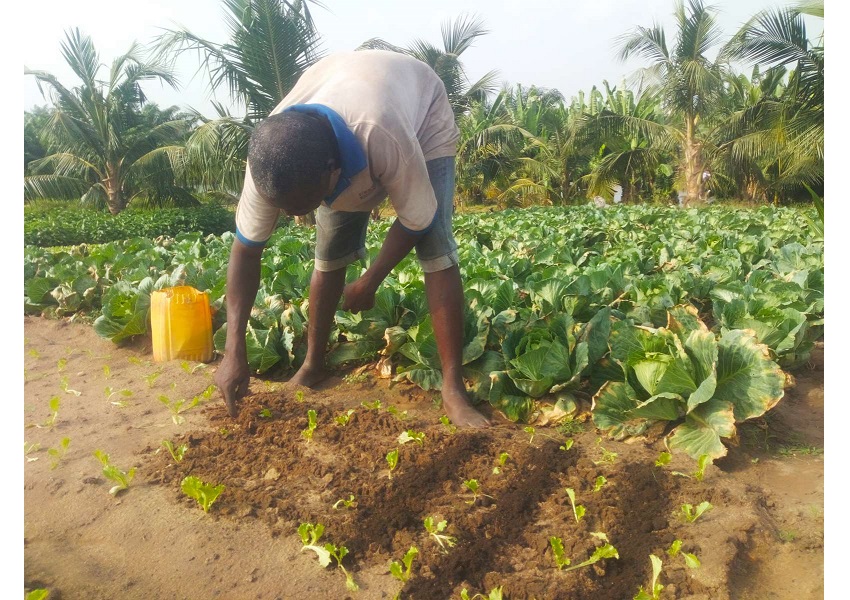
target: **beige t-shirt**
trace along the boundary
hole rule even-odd
[[[422,231],[432,223],[437,208],[436,199],[426,169],[426,161],[455,154],[459,132],[442,81],[429,66],[409,56],[387,51],[367,50],[334,54],[317,62],[304,73],[291,91],[271,113],[276,114],[293,105],[316,104],[329,108],[341,117],[365,154],[366,167],[348,178],[349,185],[326,205],[331,209],[349,212],[372,210],[388,195],[402,225],[410,231]],[[237,235],[243,242],[259,246],[271,236],[281,210],[259,197],[247,168],[246,177],[236,215]]]

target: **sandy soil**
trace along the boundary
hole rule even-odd
[[[721,599],[811,599],[823,597],[823,348],[808,367],[794,372],[796,384],[768,417],[740,428],[739,444],[708,470],[702,482],[672,473],[694,471],[693,461],[678,456],[666,467],[653,466],[662,446],[659,440],[624,444],[598,439],[591,426],[573,434],[574,446],[563,451],[565,436],[553,428],[536,428],[534,440],[523,428],[503,421],[485,432],[451,431],[440,423],[433,396],[414,388],[388,385],[369,376],[334,378],[317,391],[291,389],[285,382],[256,379],[237,419],[229,418],[217,394],[205,399],[215,365],[154,363],[145,341],[123,349],[99,338],[85,325],[25,317],[24,423],[26,444],[38,444],[25,455],[25,589],[49,588],[54,599],[327,598],[458,598],[462,587],[481,594],[501,585],[506,598],[630,599],[651,579],[650,552],[663,559],[662,598]],[[349,548],[343,563],[361,590],[348,592],[341,569],[320,567],[314,552],[304,551],[296,529],[302,521],[326,525],[322,540]],[[569,572],[556,568],[548,538],[559,536],[574,566],[587,559],[600,544],[602,531],[620,555]],[[226,487],[207,514],[180,490],[180,482],[188,474]],[[120,470],[138,469],[128,489],[113,497],[94,450],[105,451]],[[456,545],[445,553],[423,527],[424,517],[446,520]],[[407,584],[391,578],[388,563],[400,559],[412,544],[419,549]],[[670,557],[664,552],[676,538],[702,562],[700,569],[687,569],[682,556]],[[680,505],[707,500],[714,506],[692,524],[680,519]],[[185,421],[177,425],[161,396],[172,402],[200,396],[199,405],[179,414]],[[161,446],[163,439],[189,446],[182,461],[176,462]],[[565,490],[571,487],[587,514],[577,523]],[[424,445],[396,441],[405,429],[425,433]],[[303,436],[309,408],[316,411],[318,425],[310,441]],[[397,447],[399,463],[389,478],[385,455]],[[462,482],[475,477],[484,496],[474,499]],[[59,413],[51,427],[49,401],[59,396]],[[510,455],[500,473],[492,472],[502,451]],[[48,449],[60,450],[63,437],[71,441],[59,460]],[[354,494],[355,504],[334,509],[333,504]],[[349,409],[354,411],[345,426],[334,421]],[[595,479],[601,475],[608,483],[594,492]],[[378,410],[362,406],[380,399]]]

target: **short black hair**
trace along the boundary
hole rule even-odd
[[[340,165],[338,145],[330,123],[324,115],[292,111],[271,115],[255,128],[249,141],[248,160],[254,184],[260,193],[269,199],[280,199],[300,190],[309,189],[319,183],[324,172],[328,171],[328,160],[333,159],[336,165]]]

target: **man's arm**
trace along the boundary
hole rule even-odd
[[[250,247],[235,239],[232,246],[227,275],[226,295],[227,317],[227,334],[224,359],[215,374],[214,379],[222,394],[231,417],[238,416],[236,401],[247,394],[250,379],[245,338],[248,319],[255,300],[259,285],[263,247]]]
[[[415,246],[424,233],[412,233],[405,229],[397,219],[390,228],[380,251],[375,260],[363,275],[355,281],[345,287],[344,292],[343,310],[358,312],[372,308],[374,304],[374,296],[380,284],[395,267]]]

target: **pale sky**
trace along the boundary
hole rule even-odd
[[[369,38],[378,37],[403,47],[419,37],[441,47],[440,23],[468,12],[482,17],[490,33],[478,39],[477,43],[461,56],[470,78],[475,80],[494,68],[500,72],[500,81],[558,89],[569,99],[580,90],[589,91],[594,84],[601,88],[603,79],[616,86],[641,63],[636,60],[624,65],[616,59],[615,38],[632,30],[636,25],[649,26],[657,20],[673,39],[673,0],[491,0],[487,1],[431,0],[425,3],[394,0],[324,0],[327,9],[312,5],[311,9],[327,52],[353,49]],[[194,33],[219,44],[228,41],[222,0],[100,0],[74,1],[44,0],[38,3],[38,18],[18,21],[23,30],[20,50],[25,67],[52,72],[64,85],[77,85],[77,78],[64,63],[60,47],[65,31],[76,26],[91,37],[105,64],[127,51],[134,40],[147,45],[165,28],[186,27]],[[200,62],[191,54],[179,61],[177,73],[182,85],[179,92],[152,82],[143,86],[150,100],[162,105],[192,106],[213,117],[206,74],[194,75]],[[716,0],[719,24],[728,37],[747,19],[762,9],[786,4],[769,0]],[[32,76],[24,76],[25,110],[46,103]],[[823,20],[808,19],[810,39],[821,33]],[[217,93],[218,100],[228,105],[226,90]]]

